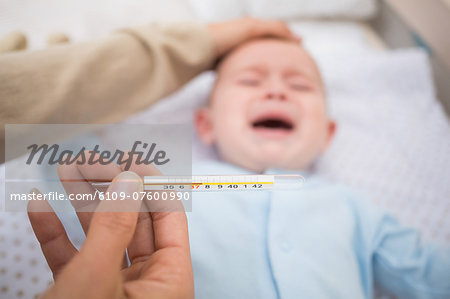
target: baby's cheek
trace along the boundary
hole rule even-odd
[[[236,116],[232,109],[228,106],[223,106],[225,107],[217,109],[213,116],[214,118],[213,120],[215,132],[215,138],[222,143],[225,143],[232,139],[233,135],[236,134],[236,126],[237,121]]]
[[[327,131],[328,131],[326,114],[318,107],[312,107],[302,118],[302,135],[306,137],[308,145],[309,150],[313,152],[318,150],[322,148],[327,139]]]
[[[327,119],[326,115],[326,111],[322,105],[312,102],[306,106],[305,117],[308,118],[309,122],[317,129],[323,129],[323,125],[325,124]],[[318,101],[317,99],[313,99],[313,101]]]

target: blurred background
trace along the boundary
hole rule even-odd
[[[327,90],[331,116],[337,121],[338,131],[330,148],[311,170],[331,180],[349,185],[359,190],[379,206],[395,215],[402,223],[420,230],[425,240],[450,246],[450,122],[450,0],[151,0],[0,0],[0,39],[22,35],[23,51],[43,49],[63,36],[71,43],[88,41],[106,36],[120,28],[155,22],[189,21],[214,22],[245,16],[286,20],[293,31],[304,38],[304,44],[316,59],[322,72]],[[51,281],[51,276],[25,214],[1,212],[0,217],[0,298],[36,298]],[[188,123],[192,121],[192,112],[206,102],[214,77],[214,72],[206,72],[163,101],[127,119],[124,123]],[[193,159],[216,158],[213,150],[204,147],[194,134]],[[76,217],[63,223],[72,234],[71,239],[79,247],[84,236],[75,230]],[[0,177],[4,180],[4,164],[0,168]],[[0,184],[0,197],[4,193]]]

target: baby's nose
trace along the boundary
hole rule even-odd
[[[272,90],[268,90],[265,95],[265,99],[272,100],[286,100],[286,95],[282,90],[274,89],[270,89]]]

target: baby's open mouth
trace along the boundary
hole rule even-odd
[[[284,138],[291,135],[294,131],[294,124],[286,114],[286,116],[282,115],[267,115],[256,119],[256,120],[251,123],[253,131],[264,138],[277,139]]]
[[[291,122],[283,119],[271,118],[266,118],[268,119],[263,119],[253,122],[253,128],[260,128],[276,130],[285,130],[289,131],[293,129],[293,126]]]

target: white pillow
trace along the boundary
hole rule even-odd
[[[216,0],[212,3],[208,0],[189,0],[189,1],[196,16],[205,21],[213,21],[224,20],[248,15],[263,18],[291,20],[306,17],[311,18],[324,17],[366,19],[371,17],[377,12],[377,4],[376,0],[282,0],[275,1],[271,0]]]

